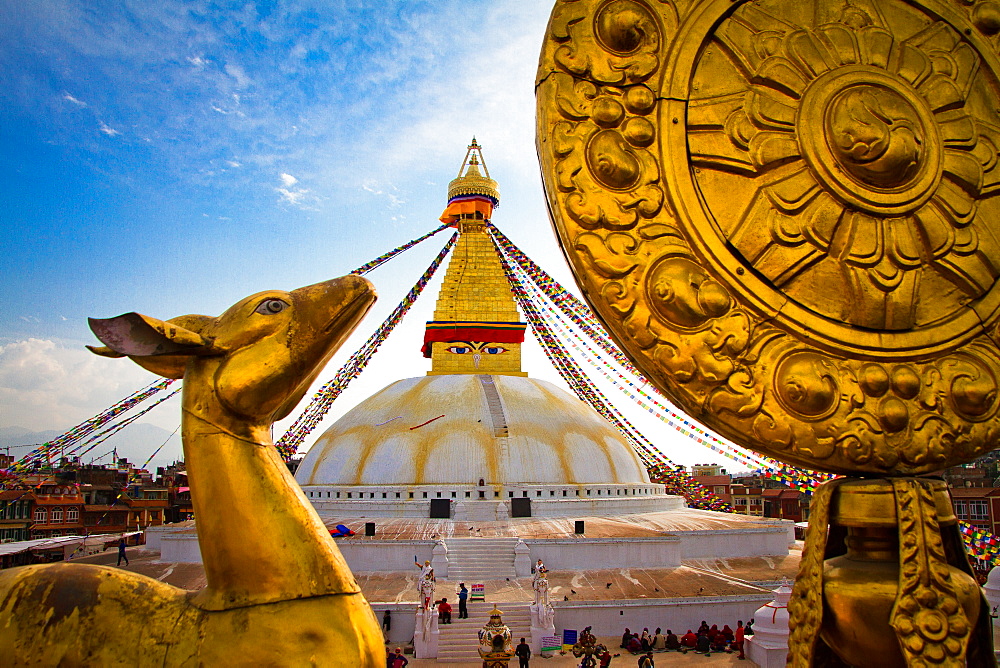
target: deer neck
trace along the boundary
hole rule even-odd
[[[213,369],[203,369],[197,364],[190,364],[184,378],[182,431],[184,453],[207,585],[195,598],[196,604],[206,609],[225,609],[302,598],[360,591],[331,536],[292,476],[272,443],[269,423],[258,424],[236,418],[223,409],[214,393]]]

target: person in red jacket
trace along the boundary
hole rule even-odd
[[[745,634],[742,620],[739,619],[737,628],[734,635],[735,640],[734,641],[739,652],[738,659],[742,660],[746,658],[744,652],[744,646]]]
[[[452,609],[451,605],[447,602],[447,598],[443,598],[438,606],[439,618],[439,623],[451,624],[451,615]]]
[[[681,646],[689,648],[695,648],[697,645],[697,636],[689,629],[686,634],[682,636],[681,641]]]

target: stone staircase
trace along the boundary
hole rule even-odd
[[[475,538],[449,538],[446,542],[448,550],[448,582],[465,582],[467,586],[475,582],[484,582],[488,580],[502,580],[516,577],[514,567],[514,549],[518,542],[516,538]]]
[[[506,415],[498,392],[495,386],[492,375],[478,375],[484,393],[491,418],[495,438],[504,438],[509,436],[509,432]]]
[[[478,632],[489,620],[489,614],[495,604],[477,601],[468,603],[469,617],[465,619],[457,619],[458,605],[453,606],[452,624],[440,624],[438,655],[437,659],[439,663],[454,662],[477,662],[481,660],[478,651]],[[503,622],[510,628],[512,635],[512,646],[516,646],[522,636],[530,641],[531,616],[528,603],[499,603],[498,607],[502,613]]]

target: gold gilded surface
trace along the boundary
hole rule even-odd
[[[1000,250],[996,221],[1000,219],[1000,63],[996,54],[1000,12],[991,2],[884,1],[562,0],[556,3],[547,31],[538,74],[538,146],[550,211],[564,250],[589,303],[643,372],[685,410],[731,439],[793,464],[837,473],[919,474],[969,460],[993,448],[1000,425],[997,392],[1000,375]]]
[[[270,291],[246,298],[218,317],[188,316],[162,321],[134,314],[90,322],[107,347],[92,350],[108,357],[130,356],[134,362],[168,377],[185,379],[182,397],[183,444],[207,582],[200,592],[181,591],[158,581],[114,568],[67,564],[12,568],[0,572],[0,652],[6,665],[88,666],[93,665],[305,665],[382,666],[385,658],[380,627],[331,536],[274,449],[269,426],[290,411],[376,299],[370,282],[350,276],[288,292]]]
[[[830,654],[825,644],[818,641],[824,614],[823,589],[824,563],[830,532],[828,528],[833,494],[842,481],[836,479],[819,486],[810,505],[810,521],[808,526],[799,569],[788,604],[789,622],[789,652],[786,664],[791,668],[809,668],[814,665],[822,665],[822,661],[813,661],[817,654],[821,656]]]
[[[474,323],[520,323],[520,316],[494,245],[486,230],[486,222],[479,220],[462,220],[458,223],[460,237],[449,259],[444,279],[441,285],[433,317],[435,321]],[[433,343],[431,350],[432,365],[428,375],[481,374],[528,376],[521,368],[521,343],[470,341],[442,342]],[[454,181],[465,181],[466,176]]]
[[[896,507],[894,502],[895,492],[889,481],[883,479],[847,480],[837,487],[837,493],[830,511],[830,524],[854,527],[894,528],[898,523]],[[953,525],[957,523],[947,485],[943,480],[927,479],[923,483],[931,492],[936,510],[936,521],[941,525]]]
[[[789,604],[790,634],[788,666],[805,668],[809,666],[993,666],[990,623],[985,602],[961,548],[961,541],[943,481],[918,478],[896,478],[889,480],[841,479],[822,485],[815,498],[800,569]]]
[[[914,665],[920,662],[964,665],[971,631],[978,617],[981,595],[978,585],[973,578],[953,568],[948,567],[932,491],[913,479],[893,479],[892,483],[895,492],[898,517],[899,563],[898,589],[891,592],[895,600],[890,619],[907,665]]]

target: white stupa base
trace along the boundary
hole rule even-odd
[[[785,666],[788,652],[789,630],[788,622],[789,618],[787,607],[792,591],[791,587],[784,584],[775,591],[775,597],[773,601],[758,609],[753,615],[755,634],[745,638],[744,649],[748,658],[762,668],[776,668]]]
[[[1000,623],[1000,617],[994,616],[1000,607],[1000,568],[995,567],[989,572],[986,584],[982,587],[989,610],[991,618],[993,634],[995,655],[1000,662]]]
[[[754,642],[755,636],[747,636],[744,641],[744,650],[747,658],[761,668],[784,668],[786,665],[788,650],[787,644],[783,646],[775,646],[765,642]]]
[[[347,517],[386,518],[430,518],[430,502],[434,499],[450,499],[451,519],[458,522],[507,520],[510,516],[510,501],[515,497],[530,498],[532,517],[611,517],[631,513],[650,513],[684,509],[683,497],[666,494],[664,486],[651,483],[532,484],[512,485],[497,485],[490,488],[490,497],[477,497],[482,489],[477,486],[444,483],[421,485],[350,485],[304,484],[302,489],[321,517],[332,520]]]
[[[554,620],[555,616],[553,606],[545,602],[537,602],[529,605],[529,609],[531,620],[531,640],[530,644],[533,654],[538,655],[541,653],[542,641],[543,636],[556,636]]]
[[[554,625],[547,627],[541,627],[531,626],[531,632],[530,645],[532,654],[536,656],[541,655],[542,638],[546,636],[557,636]]]
[[[435,611],[418,608],[415,618],[414,643],[414,656],[419,659],[432,658],[437,658],[439,645],[439,635],[438,616]],[[430,622],[425,626],[425,614],[427,616],[426,620]]]

